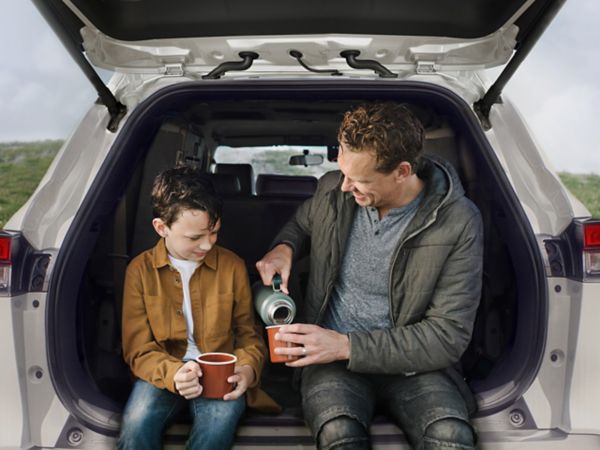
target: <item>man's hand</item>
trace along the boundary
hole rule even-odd
[[[203,389],[199,381],[199,378],[202,374],[200,367],[195,361],[188,361],[178,370],[174,376],[175,387],[181,396],[188,400],[195,398],[201,395]]]
[[[347,360],[350,356],[350,344],[347,335],[339,333],[335,331],[322,328],[316,325],[302,324],[290,324],[281,327],[275,337],[276,339],[295,343],[300,345],[300,347],[283,347],[274,349],[277,354],[299,356],[298,360],[285,364],[290,367],[301,367],[313,364],[323,364],[339,360]]]
[[[257,269],[261,277],[263,284],[268,286],[272,284],[272,280],[275,274],[280,273],[282,280],[281,289],[284,293],[289,294],[288,287],[287,287],[292,264],[292,248],[285,244],[279,244],[266,254],[256,264]]]
[[[234,375],[230,376],[227,381],[235,385],[235,389],[231,392],[227,394],[222,398],[225,400],[234,400],[240,397],[248,388],[251,385],[255,378],[254,370],[248,365],[237,366],[236,364],[234,371]]]

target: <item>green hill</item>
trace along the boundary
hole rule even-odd
[[[44,141],[0,143],[0,229],[27,199],[35,189],[64,141],[60,140],[48,140]],[[559,176],[571,192],[586,205],[594,217],[600,218],[600,175],[583,175],[567,173],[560,173]]]
[[[62,145],[64,141],[54,140],[45,141],[0,143],[0,229],[29,197],[36,188],[51,162]]]
[[[577,198],[588,208],[594,218],[600,218],[600,176],[592,174],[584,175],[567,173],[563,172],[558,174],[562,181],[573,194]]]

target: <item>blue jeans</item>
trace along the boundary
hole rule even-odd
[[[117,446],[118,449],[129,450],[162,449],[162,434],[165,426],[188,404],[193,421],[190,436],[187,443],[187,448],[194,450],[206,449],[213,450],[230,449],[233,445],[238,422],[245,409],[245,396],[229,401],[207,399],[200,397],[188,400],[167,390],[160,389],[142,380],[137,380],[129,397],[123,416],[121,430]]]
[[[330,364],[309,366],[302,369],[301,388],[304,416],[320,449],[369,449],[370,445],[368,431],[376,408],[382,408],[403,431],[410,444],[417,450],[452,449],[474,449],[475,434],[469,423],[469,416],[465,402],[454,382],[444,372],[430,372],[412,376],[361,374],[347,371],[345,363],[338,362]]]

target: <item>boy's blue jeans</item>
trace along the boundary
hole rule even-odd
[[[147,449],[160,450],[162,446],[162,434],[166,424],[188,404],[193,423],[186,448],[196,450],[224,450],[232,448],[238,422],[245,409],[245,396],[229,401],[207,399],[200,397],[188,400],[167,390],[160,389],[142,380],[137,380],[129,397],[124,413],[117,448],[125,450],[142,450]]]
[[[473,450],[475,435],[469,423],[469,416],[465,402],[454,382],[441,371],[418,374],[413,376],[363,374],[347,371],[345,363],[337,362],[329,364],[308,366],[302,370],[301,386],[304,417],[311,429],[320,449],[370,449],[369,428],[376,406],[381,407],[402,430],[413,448],[419,450],[447,449],[458,450]]]

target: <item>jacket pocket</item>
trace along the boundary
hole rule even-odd
[[[170,305],[164,297],[158,296],[146,296],[145,303],[148,321],[153,335],[157,342],[163,342],[169,339],[171,332],[171,325],[170,327],[171,316]]]
[[[207,303],[205,308],[204,323],[204,335],[208,341],[221,341],[223,337],[229,337],[232,332],[232,321],[234,297],[233,292],[231,293],[220,294]]]

